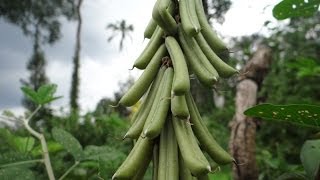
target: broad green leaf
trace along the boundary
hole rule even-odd
[[[37,92],[30,88],[30,87],[24,86],[26,87],[21,87],[21,89],[26,97],[28,98],[35,103],[38,104],[40,103],[39,100]]]
[[[320,106],[301,104],[283,105],[261,104],[248,109],[244,112],[245,115],[250,116],[262,118],[268,120],[276,120],[278,121],[292,123],[301,126],[306,126],[310,127],[319,128],[320,126]]]
[[[77,139],[65,130],[58,128],[54,127],[52,131],[53,138],[59,143],[73,156],[75,160],[79,161],[82,160],[83,156],[83,149],[81,145]]]
[[[273,15],[276,19],[281,20],[294,17],[308,17],[314,15],[318,10],[320,2],[320,0],[284,0],[279,3],[273,8]]]
[[[8,168],[0,169],[0,178],[4,180],[35,180],[35,177],[32,171],[28,169],[15,167],[10,167],[12,168]]]
[[[0,129],[0,137],[4,139],[8,144],[10,147],[19,152],[24,153],[22,152],[27,152],[31,151],[34,146],[35,142],[35,139],[32,137],[31,136],[27,137],[23,137],[17,136],[11,133],[9,130],[5,129]]]
[[[54,141],[49,141],[47,142],[48,152],[50,153],[54,153],[60,151],[64,149],[62,145],[61,144]],[[34,147],[31,152],[31,153],[34,157],[41,156],[42,156],[42,147],[43,146],[39,145],[35,147]]]
[[[304,167],[307,174],[311,179],[315,179],[320,177],[320,170],[319,168],[320,164],[320,140],[307,140],[302,147],[301,154],[300,152],[300,157],[302,164]]]
[[[40,104],[45,104],[50,102],[59,98],[62,98],[60,97],[54,97],[54,93],[56,92],[57,86],[58,85],[52,84],[47,84],[42,86],[38,89],[37,94],[40,101]]]
[[[107,146],[97,146],[89,145],[91,146],[86,146],[86,147],[84,151],[84,160],[96,160],[94,161],[102,160],[111,161],[115,161],[119,159],[123,159],[125,156],[124,154],[119,152],[115,149],[111,147]]]
[[[317,63],[317,60],[305,57],[300,57],[296,59],[297,60],[293,62],[289,62],[286,66],[289,68],[293,69],[297,71],[297,75],[300,79],[301,78],[309,76],[319,76],[320,74],[320,64]]]

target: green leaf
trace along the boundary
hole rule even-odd
[[[110,166],[110,163],[109,165],[108,161],[99,160],[99,168],[98,172],[99,170],[98,177],[101,179],[107,179],[111,178],[108,176],[110,176],[110,172],[108,172],[108,170]]]
[[[50,153],[54,153],[60,151],[64,149],[62,145],[61,144],[54,141],[49,141],[47,142],[48,152]],[[31,152],[31,153],[34,157],[41,156],[42,156],[42,147],[43,146],[39,145],[35,147],[34,147]]]
[[[302,147],[301,153],[300,154],[300,158],[303,165],[308,176],[312,179],[316,179],[316,177],[319,178],[320,174],[320,168],[319,170],[320,162],[320,140],[307,140]]]
[[[84,152],[84,160],[93,160],[97,161],[101,160],[110,161],[116,161],[120,158],[124,158],[126,156],[122,153],[120,153],[115,149],[111,147],[107,146],[99,146],[89,145],[91,146],[86,146]]]
[[[284,0],[279,3],[273,8],[273,15],[276,19],[281,20],[294,17],[308,17],[314,15],[318,10],[320,2],[320,0]]]
[[[0,175],[1,179],[6,180],[35,180],[35,177],[32,171],[28,169],[15,167],[12,167],[8,168],[0,169]]]
[[[26,97],[30,99],[32,101],[37,104],[39,104],[39,100],[37,92],[36,92],[32,89],[30,87],[24,86],[26,87],[21,87],[21,89]]]
[[[294,172],[288,172],[290,173],[285,173],[278,177],[276,180],[305,180],[309,179],[305,176],[305,174]]]
[[[53,97],[55,92],[56,92],[57,86],[58,85],[52,84],[47,84],[42,86],[38,89],[37,94],[37,95],[40,101],[39,103],[43,105],[44,104],[48,103],[59,98],[62,98],[60,97]]]
[[[13,149],[22,153],[31,151],[34,146],[35,142],[35,139],[32,137],[31,136],[27,137],[23,137],[17,136],[11,133],[9,130],[5,129],[0,129],[0,137],[4,139],[8,144]]]
[[[32,158],[31,156],[24,153],[21,153],[13,151],[8,151],[10,152],[2,152],[0,155],[0,166],[2,166],[6,165],[23,161],[27,161],[32,160]],[[23,167],[30,166],[30,163],[29,165],[25,164],[21,164],[23,165],[19,165],[19,167],[21,166]]]
[[[317,63],[317,60],[305,57],[298,57],[294,62],[290,62],[286,64],[287,67],[296,71],[297,71],[297,77],[301,78],[311,76],[319,76],[320,74],[320,64]]]
[[[287,122],[295,124],[300,126],[304,126],[318,128],[320,127],[320,106],[311,105],[303,104],[281,105],[265,104],[261,104],[248,109],[244,112],[245,115],[250,116],[256,117],[263,118],[267,120],[275,120],[283,122]]]
[[[53,101],[57,99],[61,98],[61,96],[57,97],[54,97],[54,93],[56,92],[57,86],[58,85],[52,84],[44,84],[46,85],[42,85],[37,91],[37,92],[32,89],[28,87],[21,87],[21,89],[27,97],[35,103],[38,104],[42,105]]]
[[[82,160],[83,156],[83,149],[81,145],[77,139],[65,130],[58,128],[54,127],[52,131],[53,138],[59,143],[73,156],[76,161],[78,161]]]

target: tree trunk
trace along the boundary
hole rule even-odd
[[[70,109],[72,113],[76,113],[77,114],[79,107],[78,101],[79,91],[79,76],[80,60],[81,40],[81,30],[82,20],[80,8],[81,8],[82,0],[78,0],[78,3],[76,7],[77,18],[78,22],[76,34],[76,38],[75,53],[73,59],[73,68],[72,81],[70,97]]]
[[[243,69],[244,75],[239,77],[239,82],[236,89],[237,90],[235,102],[236,110],[235,115],[233,119],[230,123],[231,131],[231,136],[229,144],[230,150],[232,155],[236,161],[238,165],[233,165],[233,180],[253,180],[258,179],[258,169],[256,164],[255,153],[255,148],[256,122],[254,118],[246,117],[243,113],[245,110],[257,104],[257,93],[266,74],[268,69],[271,62],[271,52],[270,48],[261,46],[250,60]]]

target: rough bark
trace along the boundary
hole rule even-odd
[[[235,115],[233,119],[230,123],[231,131],[231,136],[229,144],[230,150],[232,155],[236,161],[238,165],[233,165],[233,180],[253,180],[258,179],[258,169],[256,164],[255,153],[255,147],[256,123],[255,119],[246,116],[242,113],[250,107],[254,106],[257,102],[257,93],[266,74],[271,62],[271,51],[269,47],[260,46],[257,51],[251,59],[246,65],[243,69],[244,74],[238,78],[239,82],[236,89],[237,90],[235,102],[236,110]]]

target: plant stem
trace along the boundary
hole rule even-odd
[[[34,136],[38,139],[40,140],[43,154],[44,162],[49,179],[50,180],[55,180],[54,174],[52,168],[50,158],[49,156],[47,144],[45,138],[43,134],[39,133],[30,127],[29,122],[34,115],[40,110],[41,106],[40,104],[36,109],[36,110],[32,112],[32,113],[27,119],[23,120],[25,128]]]
[[[29,164],[38,162],[42,162],[43,164],[44,160],[45,159],[36,159],[34,160],[22,161],[13,163],[5,164],[6,165],[1,165],[0,168],[4,168],[7,167],[20,165],[25,164]]]
[[[61,180],[64,179],[80,162],[81,161],[75,161],[75,162],[61,177],[57,180]]]

